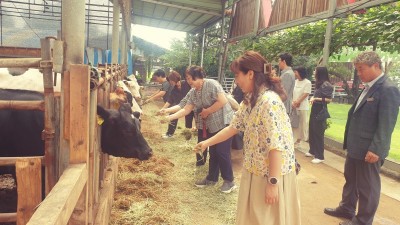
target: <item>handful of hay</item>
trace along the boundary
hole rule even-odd
[[[163,124],[170,123],[170,121],[167,117],[163,117],[160,119],[160,123]]]
[[[181,135],[185,137],[185,140],[189,141],[190,139],[191,141],[192,136],[192,132],[188,129],[186,129],[182,131]]]

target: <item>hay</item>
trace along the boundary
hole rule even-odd
[[[205,177],[208,171],[208,165],[200,167],[195,166],[196,158],[193,150],[197,140],[192,138],[194,134],[189,130],[183,130],[181,134],[172,139],[161,139],[161,134],[166,128],[166,124],[161,125],[151,116],[143,116],[142,132],[154,152],[154,156],[147,161],[141,161],[134,159],[121,159],[119,166],[119,171],[111,220],[111,224],[198,224],[225,225],[234,224],[237,198],[237,191],[230,194],[224,194],[219,191],[222,180],[216,186],[199,189],[194,186],[194,182]],[[148,112],[157,108],[154,102],[145,106],[144,110]]]
[[[189,141],[190,139],[191,141],[192,136],[192,132],[188,129],[186,129],[182,131],[181,135],[184,136],[185,140]]]

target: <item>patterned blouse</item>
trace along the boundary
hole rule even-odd
[[[268,176],[269,172],[268,170],[269,162],[268,155],[270,150],[275,149],[282,152],[282,161],[281,174],[284,175],[292,172],[295,168],[295,158],[291,124],[284,105],[279,96],[273,91],[268,90],[258,97],[256,104],[253,109],[242,102],[239,109],[235,114],[231,124],[235,128],[244,132],[244,166],[249,172],[259,176]]]

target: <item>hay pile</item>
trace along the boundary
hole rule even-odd
[[[198,138],[194,138],[192,133],[189,139],[188,130],[177,129],[173,138],[163,140],[161,136],[167,129],[167,124],[160,124],[153,115],[144,113],[142,124],[142,132],[154,152],[154,156],[147,161],[141,161],[134,159],[121,159],[119,166],[119,172],[111,220],[111,224],[133,224],[137,225],[146,224],[196,224],[225,225],[234,224],[237,198],[237,191],[227,195],[220,192],[219,188],[223,181],[221,181],[214,187],[199,189],[194,186],[194,182],[205,177],[208,170],[208,165],[199,168],[195,168],[195,156],[193,150]],[[152,112],[158,108],[153,102],[145,106],[145,111]],[[181,119],[178,124],[184,123]]]

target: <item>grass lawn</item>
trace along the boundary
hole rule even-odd
[[[330,121],[331,121],[330,128],[326,130],[326,136],[330,137],[340,142],[343,142],[343,138],[347,117],[348,112],[351,106],[346,104],[339,104],[333,103],[328,105],[328,109],[331,116]],[[389,159],[394,160],[400,163],[400,121],[400,113],[394,131],[392,135],[391,149],[389,152]]]

